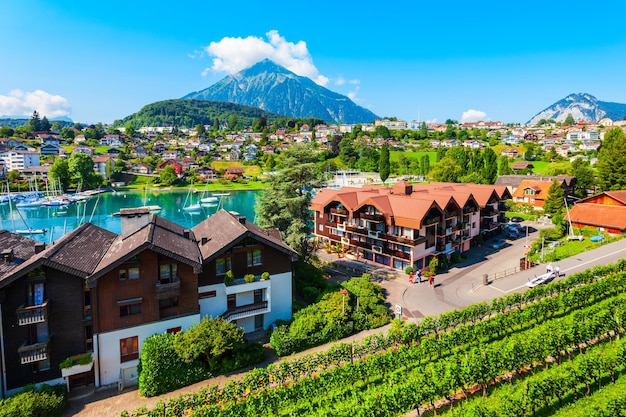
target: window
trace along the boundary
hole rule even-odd
[[[120,281],[131,280],[139,279],[139,267],[124,267],[119,270],[119,279]]]
[[[214,290],[210,290],[212,291],[203,292],[199,293],[199,299],[210,298],[216,297],[216,291]]]
[[[216,274],[219,275],[225,275],[227,271],[232,269],[231,260],[230,256],[226,258],[220,258],[216,259]]]
[[[163,284],[172,283],[177,281],[177,263],[166,263],[159,265],[159,281]]]
[[[44,283],[38,283],[36,284],[28,284],[27,289],[27,306],[33,306],[42,305],[44,301]]]
[[[118,301],[120,312],[120,317],[126,317],[141,314],[141,304],[142,298],[138,298],[136,299],[132,299],[128,300]]]
[[[181,326],[177,326],[177,327],[167,329],[166,332],[170,334],[174,334],[180,332],[182,330]]]
[[[138,356],[139,351],[138,346],[138,336],[128,337],[129,338],[120,339],[120,361],[123,362],[132,361],[130,360],[138,359],[139,355]]]
[[[323,232],[324,228],[324,225],[323,224],[319,224],[318,227],[319,231],[322,232]]]
[[[255,330],[260,329],[262,329],[264,326],[264,315],[260,314],[262,315],[256,315],[255,318]]]
[[[255,290],[254,291],[254,303],[259,303],[263,301],[263,290],[261,289],[257,289]]]
[[[252,266],[260,265],[262,264],[261,259],[261,250],[259,249],[255,249],[251,251],[248,251],[247,256],[247,264],[249,267]]]

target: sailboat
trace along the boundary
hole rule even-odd
[[[160,212],[162,208],[160,206],[156,205],[146,205],[147,199],[147,183],[144,188],[143,204],[145,204],[140,208],[148,208],[150,213],[155,213]]]
[[[213,204],[218,203],[218,197],[213,196],[209,196],[207,195],[208,191],[208,184],[207,182],[206,186],[205,190],[204,190],[200,199],[200,203],[203,205],[207,205],[210,206]]]
[[[33,229],[29,227],[21,213],[17,207],[16,208],[17,212],[21,219],[24,223],[27,228],[28,229],[15,229],[15,233],[20,234],[43,234],[47,232],[47,229]],[[10,191],[8,181],[7,184],[7,193],[9,196],[9,200],[10,198]],[[11,215],[11,219],[12,217],[12,205],[13,204],[9,203],[9,207]]]
[[[190,188],[185,201],[183,208],[184,211],[190,212],[194,212],[201,211],[202,207],[201,207],[200,203],[193,203],[191,202],[193,191],[193,185],[190,185]]]

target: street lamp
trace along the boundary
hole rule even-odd
[[[342,288],[340,291],[342,295],[342,315],[345,315],[345,296],[346,296],[348,292],[347,290]]]

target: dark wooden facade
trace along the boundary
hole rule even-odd
[[[198,298],[198,279],[191,266],[169,259],[150,250],[144,250],[133,260],[122,264],[100,277],[94,289],[95,298],[94,305],[96,310],[97,332],[104,332],[148,323],[171,317],[190,314],[195,314],[199,312]],[[164,284],[159,283],[160,273],[159,267],[162,264],[176,264],[176,277]],[[129,267],[139,267],[139,278],[120,280],[120,270]],[[135,311],[125,311],[126,315],[122,316],[119,309],[132,304],[140,304],[140,312],[134,315]]]
[[[27,384],[47,381],[61,377],[59,363],[71,356],[86,352],[86,326],[90,325],[90,321],[85,315],[84,279],[47,267],[40,267],[16,280],[2,289],[2,326],[5,331],[4,344],[7,390],[19,388]],[[29,288],[36,284],[43,284],[43,304],[33,305],[33,300],[28,298]],[[44,332],[47,325],[48,342],[37,340]],[[22,358],[29,362],[22,365]]]
[[[230,258],[231,270],[236,278],[242,278],[247,274],[253,274],[259,277],[262,273],[267,272],[271,275],[291,271],[292,259],[288,256],[283,251],[263,243],[251,237],[243,239],[230,249],[221,255],[203,265],[203,269],[198,279],[200,286],[224,283],[224,275],[217,275],[216,264],[217,259],[221,259]],[[261,250],[261,264],[258,265],[248,266],[248,253],[256,250]]]

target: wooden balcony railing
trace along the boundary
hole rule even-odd
[[[175,280],[169,283],[165,283],[157,282],[155,286],[156,294],[156,299],[165,299],[180,296],[181,290],[181,285],[180,280],[176,276]]]
[[[26,364],[41,361],[48,359],[49,355],[48,351],[49,339],[44,342],[27,345],[28,344],[24,344],[18,348],[18,352],[20,359],[20,364]]]
[[[16,309],[16,313],[19,327],[21,326],[45,322],[48,317],[48,301],[46,300],[43,304],[34,306],[23,306],[23,305]]]

